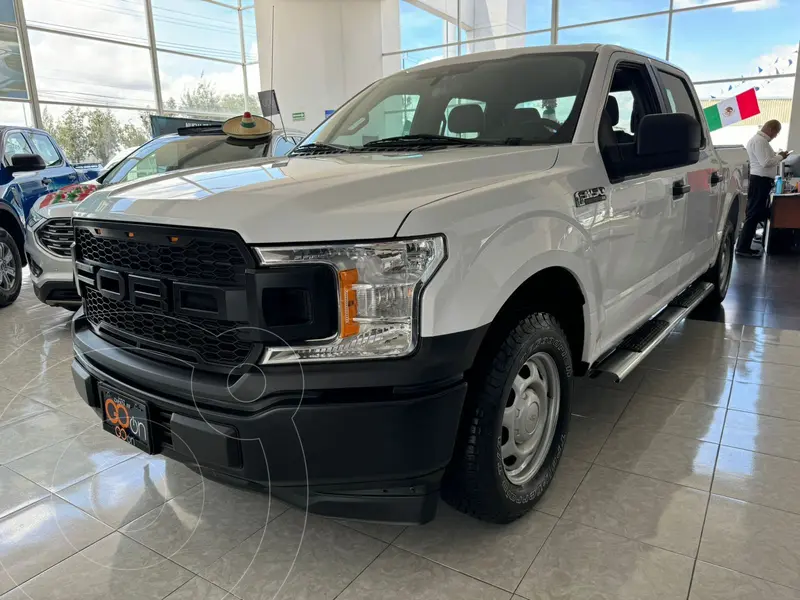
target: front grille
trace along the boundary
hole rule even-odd
[[[234,232],[112,223],[91,223],[75,220],[75,250],[77,275],[87,318],[96,332],[110,342],[128,351],[154,353],[161,357],[171,357],[181,364],[191,364],[207,370],[227,371],[251,360],[264,346],[247,334],[248,314],[238,307],[246,292],[246,269],[254,267],[254,260],[241,240]]]
[[[246,361],[253,347],[253,343],[240,340],[237,329],[241,324],[229,321],[203,319],[183,316],[173,317],[159,313],[151,309],[135,307],[130,302],[108,299],[95,289],[87,288],[85,298],[85,309],[88,320],[101,329],[110,327],[112,336],[116,333],[121,333],[123,337],[127,334],[146,340],[144,347],[167,353],[187,362],[229,367],[238,366]]]
[[[71,257],[71,249],[74,239],[74,233],[70,218],[56,218],[48,221],[37,230],[37,239],[42,246],[55,255],[63,257]]]
[[[82,259],[86,262],[137,273],[143,273],[194,281],[212,281],[218,283],[232,283],[241,281],[247,261],[235,240],[192,238],[186,245],[169,245],[152,241],[139,241],[135,239],[120,239],[95,236],[87,228],[77,228],[77,241]]]

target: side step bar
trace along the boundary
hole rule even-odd
[[[710,294],[713,289],[713,284],[705,282],[697,282],[685,290],[658,314],[624,339],[614,352],[604,359],[592,369],[590,376],[594,377],[603,372],[611,374],[619,382],[632,372],[679,323]]]

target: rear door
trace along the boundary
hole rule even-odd
[[[686,168],[686,182],[690,189],[684,198],[685,205],[683,229],[680,252],[681,259],[679,279],[688,283],[709,266],[714,254],[716,229],[721,209],[721,186],[715,181],[712,185],[712,175],[721,168],[719,160],[710,143],[704,117],[701,112],[691,84],[685,74],[668,65],[654,63],[667,111],[674,113],[685,113],[697,118],[703,128],[703,142],[698,163]]]
[[[47,193],[55,191],[61,188],[79,182],[79,176],[75,169],[69,165],[50,136],[42,132],[27,131],[26,136],[34,152],[42,157],[48,167],[43,173],[43,183],[46,188]]]

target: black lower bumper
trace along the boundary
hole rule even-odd
[[[49,281],[39,285],[33,284],[34,293],[41,302],[52,305],[61,306],[79,306],[81,302],[81,298],[78,293],[77,288],[74,282]]]
[[[268,487],[278,497],[324,515],[386,522],[417,523],[429,521],[435,514],[441,477],[452,455],[466,389],[463,374],[473,360],[482,332],[458,333],[459,339],[427,338],[414,358],[377,363],[314,365],[304,369],[300,384],[287,389],[284,384],[293,381],[297,367],[232,378],[217,374],[200,374],[111,346],[93,332],[80,311],[73,322],[76,360],[72,363],[75,382],[83,398],[100,413],[99,383],[148,404],[155,450],[197,466],[219,478]],[[262,394],[245,402],[235,400],[257,384]],[[449,369],[442,369],[443,358],[429,353],[450,350]],[[431,377],[425,363],[436,363],[439,376]]]

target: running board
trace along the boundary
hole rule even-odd
[[[614,352],[592,369],[592,378],[604,372],[611,374],[618,382],[622,380],[652,352],[658,344],[671,333],[678,324],[712,292],[714,286],[710,283],[704,282],[698,282],[686,289],[658,314],[624,339]]]

